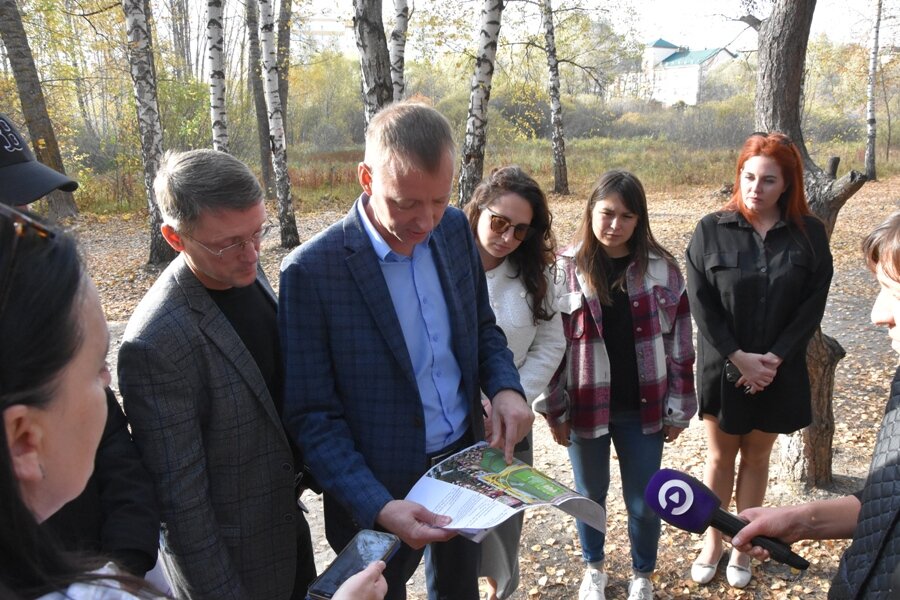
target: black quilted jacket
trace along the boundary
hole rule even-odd
[[[891,387],[891,394],[877,438],[870,471],[864,488],[861,494],[861,510],[851,546],[847,549],[842,558],[828,597],[832,599],[891,599],[900,598],[900,589],[890,581],[900,559],[900,528],[897,523],[900,516],[900,368],[897,369]]]

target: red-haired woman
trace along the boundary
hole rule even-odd
[[[698,344],[699,416],[703,419],[709,446],[704,479],[727,507],[733,494],[738,511],[761,505],[765,495],[771,450],[778,434],[799,430],[811,423],[810,388],[805,357],[807,343],[822,319],[833,270],[824,224],[810,213],[804,195],[802,158],[791,140],[782,133],[754,134],[744,143],[738,159],[732,199],[721,211],[707,215],[699,222],[687,250],[687,273],[691,310],[699,329]],[[720,533],[709,528],[702,551],[691,568],[691,577],[700,584],[711,581],[724,551]],[[731,586],[744,588],[751,580],[750,556],[733,550],[725,573]],[[735,477],[735,465],[738,452],[742,457]]]

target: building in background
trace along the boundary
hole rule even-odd
[[[625,73],[617,77],[609,89],[609,96],[618,98],[631,97],[657,101],[668,106],[680,103],[695,105],[704,100],[704,84],[711,70],[718,66],[734,60],[738,56],[725,48],[717,48],[691,51],[689,48],[677,46],[663,39],[659,39],[645,47],[640,71]]]

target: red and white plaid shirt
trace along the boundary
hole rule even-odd
[[[626,268],[626,285],[632,311],[634,340],[638,366],[642,429],[645,434],[656,433],[665,424],[685,428],[697,409],[693,372],[694,352],[691,321],[685,283],[679,269],[662,258],[651,254],[647,272],[643,278],[638,278],[634,262]],[[587,286],[573,259],[578,246],[563,249],[556,264],[565,278],[557,282],[558,308],[561,312],[567,343],[565,356],[544,394],[535,401],[534,408],[554,423],[571,422],[571,430],[581,438],[596,438],[607,434],[610,414],[610,366],[602,329],[602,306],[597,297],[584,292]]]

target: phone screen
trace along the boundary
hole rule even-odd
[[[377,560],[388,560],[399,546],[399,539],[393,534],[368,530],[361,530],[341,552],[331,564],[311,585],[309,589],[310,598],[326,600],[332,597],[336,591],[344,581]]]

